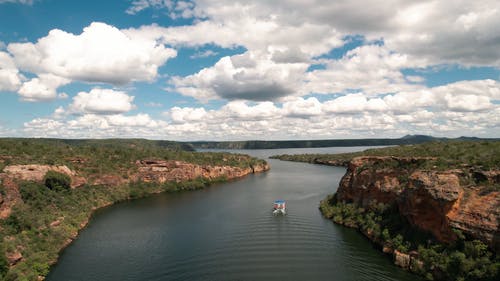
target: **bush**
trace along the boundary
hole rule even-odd
[[[61,173],[53,171],[48,171],[45,176],[44,179],[44,183],[46,187],[52,190],[60,191],[63,190],[69,190],[71,187],[71,179],[68,175]]]
[[[3,238],[1,236],[0,238],[2,241],[0,241],[0,280],[4,277],[8,270],[8,263],[7,259],[5,255],[5,248],[3,244]]]

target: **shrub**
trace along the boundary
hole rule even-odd
[[[54,171],[48,171],[45,176],[44,179],[44,183],[46,187],[52,190],[60,191],[63,190],[69,190],[71,187],[71,179],[68,175]]]
[[[4,277],[8,270],[8,263],[7,259],[5,255],[5,249],[3,243],[4,242],[0,242],[0,279],[4,278]],[[0,237],[2,241],[4,240],[2,239],[4,238]]]

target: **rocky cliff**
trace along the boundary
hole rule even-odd
[[[0,219],[6,218],[10,215],[12,207],[21,200],[18,183],[21,181],[27,181],[42,182],[47,171],[54,171],[68,175],[71,179],[71,188],[77,188],[87,185],[95,186],[99,185],[114,186],[119,186],[138,181],[147,182],[160,183],[159,184],[171,181],[179,182],[193,180],[197,178],[202,178],[210,180],[220,178],[224,178],[229,180],[239,178],[252,173],[257,173],[266,171],[270,169],[269,165],[265,162],[253,165],[245,168],[230,166],[199,165],[181,161],[167,160],[140,160],[135,162],[135,167],[129,171],[126,176],[114,174],[91,174],[83,176],[82,174],[63,165],[58,166],[54,165],[40,165],[36,164],[24,165],[7,165],[0,174],[0,182],[3,186],[3,191],[0,195]]]
[[[170,181],[175,181],[177,182],[199,178],[212,179],[222,178],[233,179],[241,177],[253,173],[263,172],[269,170],[269,164],[262,164],[251,166],[245,168],[228,166],[222,166],[200,165],[179,161],[151,160],[142,160],[136,162],[138,169],[136,173],[132,174],[130,178],[134,180],[139,180],[145,182],[155,182],[162,183]]]
[[[406,218],[410,224],[422,230],[433,234],[438,241],[447,243],[457,239],[453,229],[459,230],[467,236],[484,242],[497,252],[500,248],[500,193],[496,187],[500,182],[500,171],[496,170],[483,171],[465,166],[461,169],[445,170],[427,170],[420,168],[422,163],[432,158],[376,157],[356,157],[349,163],[347,172],[341,180],[336,199],[350,203],[356,203],[361,206],[368,207],[375,202],[396,205],[400,214]]]

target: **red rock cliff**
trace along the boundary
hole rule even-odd
[[[72,182],[71,187],[76,188],[80,187],[86,184],[93,185],[119,186],[127,184],[131,181],[138,181],[162,183],[173,181],[177,182],[199,178],[212,179],[221,178],[232,179],[239,178],[252,173],[257,173],[266,171],[270,169],[269,165],[266,162],[245,168],[229,166],[222,166],[200,165],[180,161],[168,160],[140,160],[135,163],[137,169],[132,169],[126,177],[115,174],[92,174],[85,177],[70,169],[66,166],[42,165],[35,164],[27,165],[10,165],[5,167],[0,175],[0,182],[4,187],[4,194],[0,194],[0,218],[5,218],[10,215],[12,207],[22,199],[19,193],[18,181],[29,181],[42,182],[45,175],[49,170],[55,171],[66,174],[71,177]]]
[[[500,192],[487,190],[484,186],[472,183],[462,183],[464,178],[479,177],[483,180],[493,184],[499,184],[500,171],[489,171],[485,172],[477,171],[456,170],[440,171],[422,170],[415,168],[419,162],[428,160],[428,158],[365,157],[356,157],[349,163],[347,172],[341,181],[337,194],[337,199],[349,202],[353,202],[365,207],[374,202],[379,202],[397,205],[400,213],[414,226],[431,233],[441,242],[449,242],[456,239],[453,228],[460,230],[465,234],[485,242],[498,252],[500,248]]]
[[[266,163],[244,168],[228,166],[222,166],[200,165],[179,161],[168,160],[142,160],[136,162],[138,170],[131,178],[135,180],[138,180],[146,182],[155,182],[162,183],[170,181],[178,181],[190,180],[198,178],[214,179],[222,177],[229,179],[235,179],[253,173],[263,172],[269,170],[269,165]]]

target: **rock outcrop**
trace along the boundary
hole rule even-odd
[[[418,162],[430,160],[427,158],[366,157],[365,157],[354,158],[349,164],[347,172],[341,181],[337,194],[337,198],[342,201],[357,203],[361,206],[368,207],[374,203],[395,204],[400,212],[413,226],[433,234],[437,240],[447,243],[457,239],[453,229],[457,229],[467,236],[482,240],[496,251],[500,250],[500,192],[496,190],[488,190],[483,183],[499,184],[500,180],[500,171],[473,171],[460,169],[444,171],[425,170],[419,169]]]
[[[0,175],[0,182],[4,186],[3,194],[0,193],[0,219],[8,217],[10,215],[12,207],[21,200],[18,183],[20,181],[33,181],[41,183],[45,175],[50,170],[66,174],[71,177],[71,188],[77,188],[86,184],[91,185],[119,186],[127,184],[131,181],[137,181],[163,183],[170,181],[175,181],[177,182],[199,178],[203,178],[211,180],[219,178],[233,179],[242,177],[249,174],[263,172],[269,170],[269,166],[266,162],[245,168],[229,166],[222,166],[200,165],[180,161],[168,160],[140,160],[135,163],[137,169],[133,169],[129,172],[127,177],[114,174],[93,174],[83,177],[66,166],[44,165],[30,164],[32,165],[10,165],[5,167]]]
[[[31,164],[29,165],[10,165],[5,167],[3,171],[9,176],[18,180],[41,182],[48,171],[54,171],[68,175],[71,179],[71,187],[73,188],[81,186],[85,184],[86,180],[75,172],[64,165],[59,166],[53,165],[43,165]]]
[[[223,177],[227,179],[235,179],[253,173],[263,172],[269,170],[268,164],[263,164],[245,168],[226,166],[199,165],[180,161],[154,160],[142,160],[136,162],[138,169],[137,173],[131,177],[135,180],[139,180],[145,182],[155,182],[162,183],[170,181],[174,181],[178,182],[188,180],[192,180],[197,178],[214,179]]]

